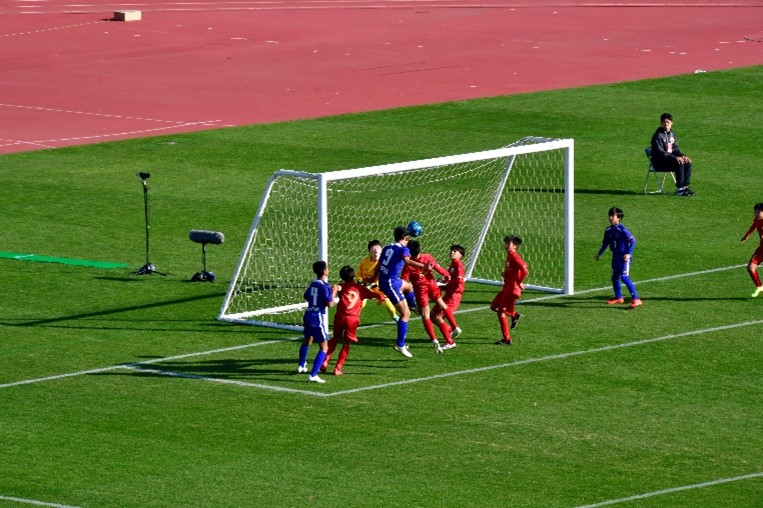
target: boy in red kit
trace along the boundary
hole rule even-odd
[[[448,275],[445,280],[446,285],[443,300],[450,312],[454,313],[459,307],[464,289],[465,273],[463,262],[461,260],[465,254],[465,250],[462,246],[455,244],[450,247],[450,253],[451,263],[448,270]],[[432,315],[432,320],[442,331],[444,322],[443,311],[439,306],[434,308]],[[462,330],[457,326],[451,330],[450,339],[443,347],[443,349],[451,349],[456,347],[455,339],[461,334]]]
[[[752,297],[756,297],[763,293],[763,285],[756,270],[763,261],[763,203],[757,203],[754,207],[754,219],[752,224],[740,241],[745,242],[751,235],[756,230],[760,238],[760,243],[750,259],[747,268],[751,278],[756,286],[756,290],[753,292]]]
[[[409,240],[408,247],[413,261],[423,264],[426,268],[419,268],[414,265],[405,265],[401,277],[410,281],[413,286],[417,305],[426,332],[432,342],[437,353],[440,354],[444,351],[436,337],[433,324],[430,318],[430,311],[429,304],[431,299],[444,314],[452,327],[457,328],[457,324],[452,312],[442,299],[441,291],[433,275],[433,270],[445,277],[449,275],[448,271],[436,262],[433,256],[421,252],[421,244],[415,240]],[[442,320],[438,325],[446,341],[446,346],[454,343],[451,337],[451,327]]]
[[[507,255],[503,276],[504,282],[502,290],[496,295],[491,304],[491,309],[497,313],[498,318],[503,338],[495,343],[499,345],[511,345],[510,327],[506,316],[511,316],[511,328],[515,327],[521,316],[515,309],[516,302],[521,296],[521,291],[525,288],[524,281],[529,272],[526,264],[517,251],[522,242],[521,238],[514,236],[508,236],[504,238]]]
[[[372,298],[380,300],[385,299],[384,295],[355,282],[355,271],[350,265],[345,265],[340,270],[340,277],[343,281],[341,285],[335,286],[339,300],[333,323],[333,338],[328,341],[328,347],[326,355],[320,370],[326,372],[331,356],[341,339],[343,344],[333,373],[336,376],[343,375],[342,368],[349,352],[351,343],[358,343],[356,332],[360,322],[360,314],[363,307],[363,300]]]

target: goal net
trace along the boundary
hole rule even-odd
[[[463,245],[467,281],[500,285],[506,253],[502,238],[510,234],[523,238],[522,255],[530,267],[529,289],[569,294],[573,293],[574,145],[571,139],[524,138],[511,145],[495,150],[364,168],[321,173],[281,170],[272,175],[264,192],[218,317],[219,320],[300,330],[305,303],[302,295],[313,276],[311,264],[320,259],[328,261],[331,282],[338,282],[339,267],[347,264],[357,268],[370,239],[379,239],[383,245],[391,242],[394,227],[415,220],[423,224],[422,251],[431,253],[447,268],[450,244]]]

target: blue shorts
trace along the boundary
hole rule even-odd
[[[403,281],[399,278],[391,279],[387,279],[379,278],[379,288],[391,302],[394,305],[406,298],[401,290]]]
[[[612,278],[618,278],[621,276],[629,276],[630,265],[632,260],[626,263],[623,259],[616,260],[618,261],[613,260],[612,267]]]
[[[303,335],[306,340],[312,337],[315,343],[321,343],[329,340],[328,331],[323,325],[317,326],[305,325],[303,331]]]

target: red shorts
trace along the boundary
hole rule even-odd
[[[448,308],[453,312],[457,310],[461,302],[462,294],[464,293],[458,292],[460,293],[447,294],[442,298]],[[443,310],[437,305],[432,312],[432,317],[438,316],[443,314]]]
[[[442,297],[441,291],[435,280],[424,279],[421,281],[417,281],[414,285],[414,292],[417,305],[420,309],[429,306],[430,299],[435,301]]]
[[[350,316],[337,314],[334,319],[333,326],[334,324],[333,335],[334,340],[341,342],[345,340],[356,343],[358,342],[356,332],[360,322],[359,316]]]
[[[505,288],[496,295],[491,303],[491,310],[498,312],[502,312],[513,316],[515,312],[515,303],[520,297],[520,295],[509,289]]]
[[[750,263],[759,264],[757,265],[763,264],[763,245],[759,246],[753,254],[750,260]]]

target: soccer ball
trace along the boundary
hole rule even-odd
[[[412,237],[417,237],[423,234],[424,228],[420,223],[416,221],[411,221],[407,226],[408,233]]]

